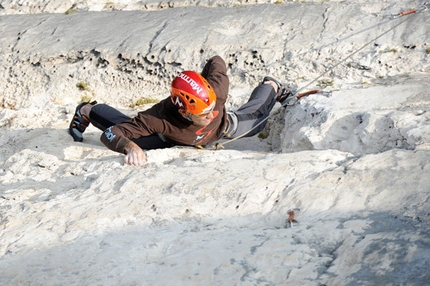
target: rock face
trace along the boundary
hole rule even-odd
[[[9,1],[1,2],[0,11],[0,91],[0,160],[0,285],[255,285],[424,285],[430,281],[430,193],[429,189],[430,95],[430,19],[428,10],[412,1],[305,2],[267,3],[246,3],[227,1],[173,1],[168,3],[151,1]],[[124,166],[121,155],[107,150],[99,141],[100,131],[90,126],[82,143],[74,143],[66,130],[78,101],[93,99],[110,104],[132,115],[148,106],[131,107],[141,98],[161,99],[168,96],[171,78],[184,69],[200,70],[207,59],[217,53],[226,60],[231,84],[228,108],[235,109],[247,100],[249,94],[266,74],[284,81],[294,91],[321,90],[286,108],[276,107],[269,119],[266,130],[258,137],[226,142],[223,150],[180,148],[148,151],[148,164],[141,168]],[[401,17],[396,13],[416,7],[417,13]],[[292,210],[298,222],[288,222]]]
[[[428,22],[425,12],[395,19],[388,16],[399,9],[381,4],[348,4],[336,3],[291,3],[283,5],[255,5],[239,7],[222,7],[211,9],[199,7],[176,8],[153,12],[143,11],[116,11],[107,13],[79,12],[68,14],[42,14],[3,16],[0,25],[2,32],[1,51],[1,76],[9,80],[1,82],[2,95],[1,100],[3,108],[16,109],[29,106],[37,101],[41,107],[51,102],[64,105],[72,103],[62,98],[73,99],[73,104],[85,94],[113,104],[127,106],[141,96],[159,98],[166,97],[171,79],[182,69],[200,69],[206,59],[215,54],[221,54],[229,64],[232,81],[232,94],[236,90],[251,89],[268,73],[298,87],[321,85],[329,85],[334,89],[346,84],[359,86],[372,84],[375,79],[390,77],[411,72],[408,67],[414,66],[413,72],[428,72],[427,52]],[[352,57],[346,58],[373,39],[403,21],[398,27],[372,42]],[[310,82],[324,72],[328,73],[316,82]],[[76,87],[85,83],[86,89],[82,92]],[[238,92],[237,96],[248,96]]]
[[[356,155],[370,154],[395,149],[418,150],[429,150],[429,129],[424,122],[428,120],[427,110],[430,102],[430,95],[428,91],[427,78],[417,78],[401,77],[395,80],[391,79],[386,82],[387,86],[379,86],[335,92],[331,98],[313,98],[302,101],[300,105],[287,111],[284,132],[282,136],[282,150],[287,152],[299,150],[320,149],[334,149],[349,152]]]

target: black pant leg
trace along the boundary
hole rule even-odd
[[[108,105],[104,104],[97,104],[91,109],[90,116],[90,120],[93,125],[99,129],[103,131],[109,127],[131,119],[130,117],[126,115],[114,108]]]

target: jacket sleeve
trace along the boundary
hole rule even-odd
[[[226,102],[228,94],[229,84],[229,80],[227,74],[227,68],[224,60],[219,56],[217,55],[209,59],[202,71],[202,76],[205,77],[214,89],[217,96],[217,101],[222,104]]]
[[[125,147],[131,140],[126,137],[121,130],[121,129],[116,126],[111,126],[104,131],[101,136],[100,139],[103,144],[111,150],[121,153],[125,154],[125,150],[124,149]]]

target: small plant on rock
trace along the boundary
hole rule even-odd
[[[317,85],[322,87],[326,87],[333,86],[334,80],[332,79],[324,79],[320,81],[319,82]]]
[[[79,84],[78,82],[76,86],[80,89],[78,90],[80,90],[84,91],[88,89],[89,85],[89,83],[85,82],[79,82]]]
[[[91,102],[92,98],[91,96],[86,94],[87,95],[83,95],[81,98],[81,101],[79,102]]]
[[[159,100],[148,98],[141,98],[136,101],[136,102],[129,105],[130,108],[135,108],[133,107],[140,106],[146,104],[154,104],[159,102]]]
[[[397,49],[393,48],[389,49],[384,51],[382,50],[379,51],[380,54],[385,53],[396,53],[399,51]]]
[[[74,13],[77,13],[79,11],[76,9],[71,8],[69,9],[64,13],[67,15]]]

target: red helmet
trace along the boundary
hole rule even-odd
[[[213,89],[206,79],[198,73],[191,71],[184,71],[174,78],[171,87],[171,100],[178,108],[183,109],[192,114],[200,114],[211,110],[214,108],[216,100],[216,95]]]

